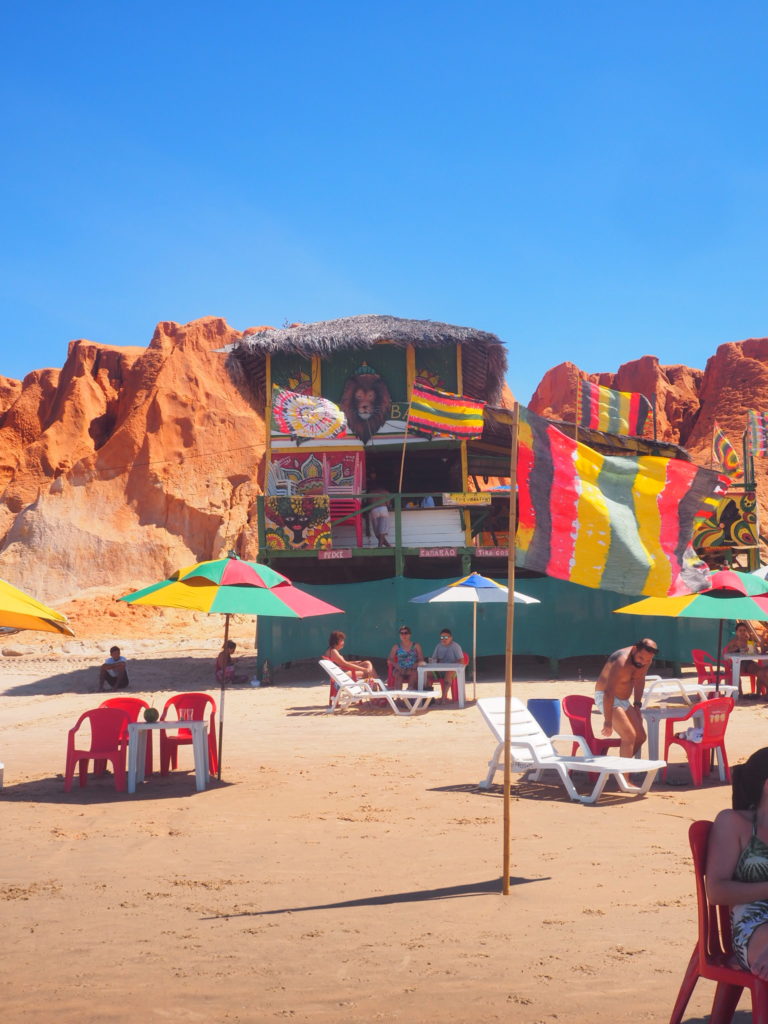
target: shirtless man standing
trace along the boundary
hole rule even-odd
[[[597,709],[603,713],[604,723],[601,732],[602,737],[610,737],[614,729],[620,739],[620,755],[626,757],[632,757],[639,751],[646,738],[642,717],[640,712],[647,671],[659,650],[654,640],[645,638],[628,647],[616,651],[608,659],[596,683],[595,702]]]

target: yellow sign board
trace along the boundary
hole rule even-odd
[[[486,492],[466,492],[464,493],[443,493],[442,497],[443,505],[480,506],[487,506],[491,504],[491,494]]]

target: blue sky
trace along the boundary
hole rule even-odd
[[[510,346],[510,386],[525,403],[547,368],[569,359],[590,373],[645,355],[702,368],[719,343],[768,334],[765,252],[768,223],[766,120],[768,8],[758,2],[481,2],[343,2],[101,3],[56,1],[6,6],[2,21],[6,46],[0,71],[4,141],[0,172],[2,339],[0,374],[19,378],[33,368],[62,365],[70,339],[83,337],[107,344],[146,345],[157,321],[221,315],[235,328],[372,313],[441,320],[496,332]]]

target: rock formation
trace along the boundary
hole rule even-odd
[[[178,567],[234,549],[247,558],[257,550],[252,508],[258,471],[264,452],[264,422],[226,355],[215,351],[241,337],[219,318],[206,318],[188,324],[160,323],[148,348],[116,348],[81,340],[72,342],[63,369],[33,371],[20,383],[0,378],[0,544],[0,575],[50,604],[113,581],[119,592],[162,578]]]

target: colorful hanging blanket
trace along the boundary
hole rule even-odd
[[[585,381],[580,381],[579,394],[579,408],[577,412],[577,421],[580,426],[615,434],[642,435],[647,416],[651,409],[650,400],[642,394],[615,391],[603,386]]]
[[[724,494],[729,478],[684,461],[653,456],[619,457],[605,456],[565,436],[546,420],[524,409],[519,416],[518,481],[519,510],[516,540],[518,565],[581,585],[633,595],[663,596],[696,591],[707,586],[706,576],[687,563],[694,518],[713,494]]]
[[[484,403],[451,393],[438,390],[422,384],[413,384],[408,425],[426,434],[446,434],[458,438],[468,439],[481,436],[483,428],[483,413]]]

